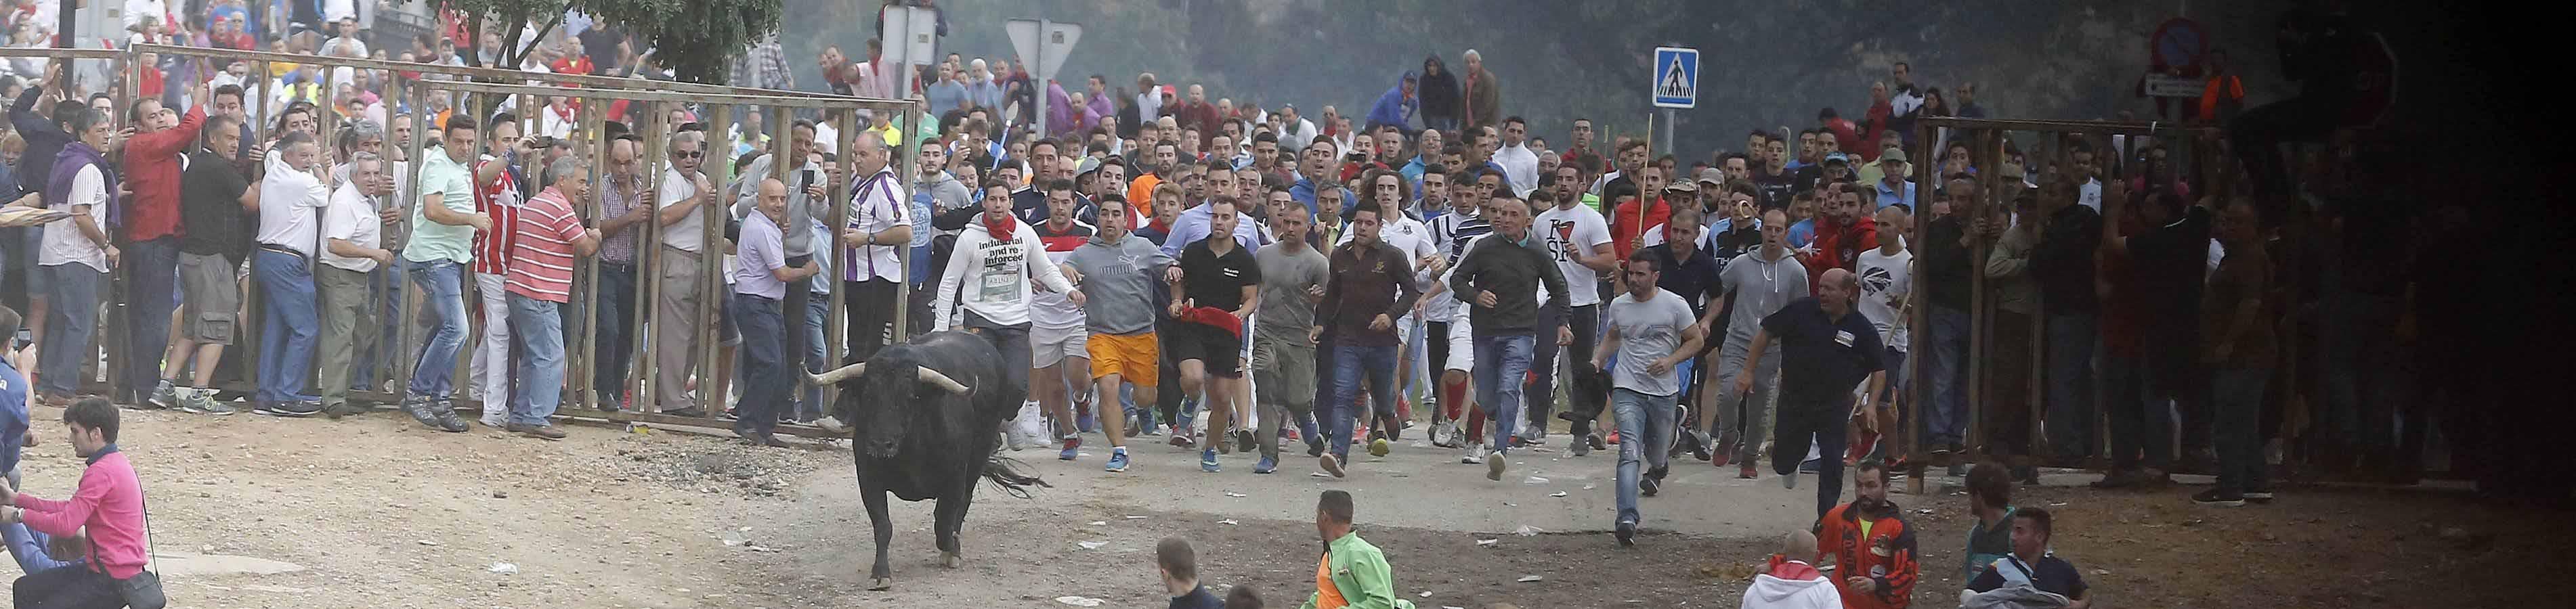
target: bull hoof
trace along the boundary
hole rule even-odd
[[[889,591],[892,586],[892,580],[889,578],[874,578],[872,586],[868,589],[871,591]]]
[[[953,569],[958,568],[962,566],[962,556],[954,552],[942,552],[940,566]]]

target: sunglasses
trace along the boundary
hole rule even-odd
[[[679,158],[703,158],[706,154],[701,151],[690,151],[688,152],[674,152],[673,155]]]

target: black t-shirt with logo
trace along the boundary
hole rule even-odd
[[[1213,253],[1208,246],[1208,240],[1204,239],[1184,247],[1179,263],[1184,273],[1184,298],[1195,301],[1196,306],[1233,311],[1242,307],[1242,287],[1257,286],[1262,278],[1252,252],[1238,245],[1222,256]],[[1213,235],[1208,239],[1232,239],[1232,235]]]
[[[181,223],[186,229],[179,243],[180,251],[191,254],[224,256],[237,264],[248,255],[254,235],[251,214],[240,205],[240,199],[248,189],[250,182],[230,160],[201,148],[187,156],[181,184]]]
[[[1793,407],[1800,409],[1851,404],[1853,391],[1870,373],[1884,370],[1884,349],[1873,324],[1856,310],[1847,311],[1838,322],[1825,312],[1815,297],[1794,300],[1762,321],[1762,328],[1772,343],[1780,345],[1782,378],[1781,387],[1782,416],[1789,416]]]

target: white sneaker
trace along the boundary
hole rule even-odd
[[[1488,471],[1488,480],[1499,481],[1507,467],[1507,459],[1502,451],[1497,450],[1485,458]]]
[[[1468,444],[1464,449],[1459,463],[1472,465],[1483,463],[1483,455],[1485,451],[1485,446],[1481,443]]]

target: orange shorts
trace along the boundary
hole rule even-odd
[[[1156,334],[1151,332],[1130,335],[1093,334],[1089,337],[1086,348],[1091,360],[1092,379],[1096,379],[1113,374],[1121,375],[1123,381],[1142,386],[1157,386],[1159,353]]]

